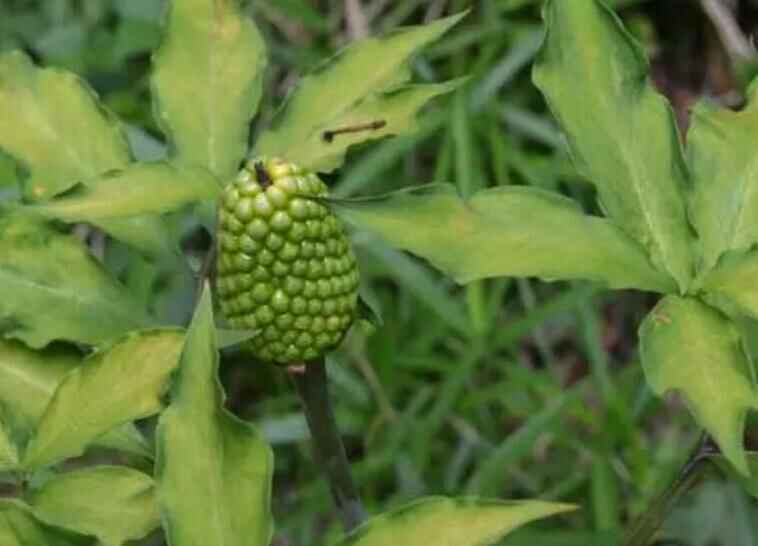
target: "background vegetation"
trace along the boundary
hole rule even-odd
[[[682,463],[700,434],[678,400],[656,400],[646,386],[635,350],[637,325],[654,300],[638,294],[607,295],[588,284],[495,280],[458,288],[419,261],[363,236],[357,239],[362,272],[383,314],[384,326],[372,334],[357,332],[330,365],[339,421],[369,510],[393,506],[424,494],[463,493],[510,498],[534,497],[580,503],[585,510],[553,519],[507,539],[507,546],[607,546],[614,543],[624,525],[654,499]],[[416,79],[435,82],[470,74],[470,81],[461,91],[427,109],[418,135],[377,143],[353,152],[346,167],[327,181],[336,195],[372,194],[432,181],[454,181],[464,195],[489,185],[524,184],[558,189],[580,200],[590,212],[596,208],[593,192],[573,171],[559,135],[530,79],[530,65],[542,37],[538,1],[530,0],[321,0],[250,1],[248,7],[264,34],[272,55],[262,109],[256,124],[263,127],[298,76],[352,39],[470,8],[470,16],[415,62]],[[0,50],[23,48],[42,64],[66,67],[84,75],[111,109],[129,123],[128,132],[141,160],[160,157],[166,152],[151,115],[148,88],[149,50],[157,45],[162,4],[159,0],[0,0]],[[709,0],[616,1],[621,15],[653,56],[656,84],[671,98],[682,126],[687,124],[687,108],[702,95],[738,107],[754,62],[749,34],[758,20],[758,2],[733,2],[738,9],[713,12]],[[252,364],[243,354],[225,352],[222,371],[232,410],[261,424],[276,450],[275,500],[276,545],[313,545],[338,530],[327,488],[310,462],[306,429],[297,399],[283,372]],[[668,544],[746,546],[758,542],[758,505],[715,473],[682,501],[665,525]],[[193,279],[185,263],[149,264],[124,259],[125,251],[96,233],[82,232],[107,265],[164,319],[185,323],[192,302],[183,300]],[[195,217],[177,217],[177,226],[199,225],[184,247],[192,261],[209,243]],[[0,196],[17,192],[14,165],[0,156]],[[732,16],[742,29],[724,27],[724,16]]]

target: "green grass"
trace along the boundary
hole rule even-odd
[[[365,235],[356,234],[356,246],[367,291],[382,309],[384,325],[372,335],[356,331],[330,364],[337,414],[368,510],[378,512],[421,495],[441,493],[520,498],[536,497],[578,503],[584,509],[529,528],[503,543],[509,546],[608,546],[616,543],[624,526],[646,507],[679,468],[699,433],[680,402],[655,400],[645,385],[635,348],[637,325],[654,300],[645,295],[629,293],[613,297],[582,283],[545,284],[529,280],[492,280],[458,288],[422,262],[391,249]],[[528,75],[542,32],[536,7],[512,8],[536,2],[496,0],[436,2],[410,0],[391,3],[369,20],[372,32],[418,23],[444,5],[445,13],[471,7],[472,11],[463,24],[414,63],[417,79],[437,81],[469,74],[471,80],[459,93],[428,108],[418,134],[377,143],[352,152],[347,167],[327,180],[337,195],[366,195],[433,181],[455,183],[464,195],[489,185],[526,184],[560,189],[595,211],[594,193],[572,170],[558,133]],[[154,0],[57,0],[48,2],[6,0],[0,4],[0,48],[26,47],[42,62],[78,70],[94,85],[107,104],[127,121],[140,157],[159,157],[164,151],[151,117],[148,90],[149,49],[158,41],[158,15]],[[261,424],[276,448],[275,505],[277,546],[319,544],[340,533],[327,487],[310,461],[307,433],[295,394],[281,370],[254,366],[237,352],[225,352],[223,376],[232,410]],[[341,2],[255,2],[250,7],[273,53],[267,92],[256,127],[264,126],[296,78],[349,40]],[[666,536],[691,546],[752,544],[757,536],[755,502],[715,477],[686,498],[666,523]],[[157,270],[131,261],[115,246],[108,251],[108,266],[118,269],[137,295],[154,300],[164,316],[179,320],[188,313],[188,271]],[[10,179],[7,162],[0,162],[0,179]],[[194,225],[191,219],[179,219],[177,225]],[[624,15],[645,17],[632,10]]]

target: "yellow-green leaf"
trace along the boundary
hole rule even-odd
[[[157,431],[157,451],[156,476],[159,503],[169,546],[268,546],[273,530],[270,502],[273,461],[270,447],[254,427],[230,414],[224,407],[223,393],[218,377],[219,361],[210,292],[206,287],[188,332],[179,370],[172,391],[170,405],[161,415]]]
[[[43,350],[31,350],[20,342],[0,340],[0,406],[3,410],[0,420],[6,428],[10,429],[10,435],[14,441],[14,451],[25,446],[38,423],[62,378],[82,363],[82,358],[79,352],[61,347],[53,347]],[[101,436],[95,441],[93,445],[126,451],[146,457],[151,457],[150,448],[138,430],[131,423],[117,427]]]
[[[758,318],[758,249],[747,253],[736,251],[724,254],[713,269],[703,278],[700,286],[707,294],[717,296],[724,299],[739,309],[739,311],[754,318]]]
[[[123,169],[131,160],[127,141],[117,119],[100,105],[94,92],[74,74],[55,68],[38,69],[21,51],[0,55],[0,150],[4,150],[19,162],[27,176],[23,183],[26,195],[32,200],[45,200],[78,184],[95,185],[99,176],[113,169]],[[171,249],[171,243],[159,219],[142,217],[99,222],[98,227],[151,256],[163,254]]]
[[[129,147],[120,126],[113,116],[101,107],[94,92],[77,75],[55,68],[38,69],[21,51],[0,55],[0,147],[21,163],[28,176],[24,183],[26,196],[35,199],[45,199],[112,169],[124,167],[130,160]]]
[[[683,394],[696,421],[712,435],[729,461],[743,474],[748,472],[743,443],[743,433],[747,411],[758,406],[758,394],[752,363],[746,353],[738,330],[728,317],[695,299],[667,296],[651,312],[642,324],[640,331],[642,362],[648,382],[657,394],[662,395],[668,391],[677,391]]]
[[[15,437],[16,435],[11,425],[12,420],[5,408],[0,405],[0,472],[5,472],[17,469],[20,458],[19,456],[18,441]]]
[[[237,0],[172,0],[168,14],[163,42],[153,58],[154,70],[152,81],[155,116],[170,141],[174,157],[183,163],[201,165],[223,180],[234,175],[246,152],[250,122],[257,109],[266,61],[265,45],[253,21],[243,15]]]
[[[18,500],[0,499],[0,545],[5,546],[95,546],[94,541],[90,538],[47,525],[35,518],[30,507]]]
[[[534,68],[533,77],[566,135],[573,159],[580,173],[596,186],[601,204],[609,217],[646,248],[655,266],[676,278],[681,292],[686,291],[693,273],[691,243],[683,196],[687,181],[687,173],[677,127],[669,103],[649,83],[649,64],[641,47],[625,29],[613,11],[597,0],[548,0],[543,10],[548,34]]]
[[[557,194],[529,187],[501,187],[480,191],[465,202],[451,185],[435,184],[366,199],[329,200],[330,205],[338,215],[360,228],[377,233],[394,246],[421,256],[461,283],[489,277],[508,276],[536,276],[547,280],[586,279],[617,288],[633,288],[665,292],[675,289],[671,279],[653,269],[642,247],[612,223],[602,218],[585,215],[574,202]]]
[[[66,340],[89,344],[99,344],[129,331],[151,325],[154,321],[135,301],[131,294],[93,259],[82,244],[72,236],[63,235],[36,219],[20,213],[0,209],[0,337],[20,339],[31,347],[40,348],[55,340]]]
[[[337,546],[411,546],[424,545],[455,546],[486,546],[496,542],[517,528],[536,520],[573,510],[574,506],[540,501],[501,501],[488,499],[431,497],[417,501],[393,511],[373,518],[342,541]]]
[[[82,453],[87,445],[104,433],[119,425],[152,415],[160,411],[163,406],[162,398],[167,389],[169,377],[176,367],[184,338],[183,332],[176,330],[152,330],[132,333],[92,355],[79,367],[65,376],[45,410],[24,454],[23,464],[26,469],[38,468]]]
[[[466,14],[460,14],[425,25],[398,30],[381,37],[370,38],[353,43],[304,77],[275,117],[270,128],[262,134],[255,147],[254,155],[280,156],[312,171],[331,172],[342,164],[346,149],[352,144],[379,137],[397,134],[415,129],[415,112],[432,97],[451,91],[460,82],[450,82],[437,85],[404,86],[410,79],[409,58],[420,49],[443,34]]]
[[[121,466],[97,466],[56,475],[28,494],[26,499],[38,519],[50,525],[96,537],[106,546],[119,546],[127,541],[140,539],[160,526],[160,518],[155,497],[155,484],[151,477],[133,469]]]
[[[163,162],[157,163],[136,163],[123,170],[110,172],[99,179],[97,183],[90,186],[82,186],[75,191],[43,204],[31,205],[29,209],[45,216],[69,222],[86,222],[95,223],[101,220],[169,212],[194,202],[215,199],[220,191],[220,184],[206,169],[193,166],[178,166]]]
[[[749,102],[743,110],[737,112],[703,103],[694,109],[687,140],[687,148],[694,186],[691,198],[691,216],[693,224],[698,231],[704,270],[714,267],[722,254],[728,251],[745,251],[758,242],[758,179],[755,174],[758,169],[758,156],[755,152],[755,136],[758,132],[758,87],[753,87]]]

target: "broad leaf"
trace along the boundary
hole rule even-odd
[[[29,177],[24,183],[27,196],[36,199],[45,199],[112,169],[125,166],[130,160],[128,144],[117,121],[108,112],[101,108],[93,91],[75,75],[55,68],[39,69],[21,52],[13,52],[0,56],[0,147],[20,162]]]
[[[702,104],[695,108],[692,117],[692,124],[688,133],[687,147],[694,185],[691,201],[691,217],[700,239],[703,267],[708,270],[715,265],[722,254],[727,251],[745,251],[758,241],[758,178],[754,175],[758,169],[758,157],[755,153],[754,139],[758,129],[758,88],[753,87],[748,106],[739,112]]]
[[[11,341],[0,341],[0,407],[4,408],[0,421],[11,427],[13,438],[18,446],[25,446],[62,378],[68,373],[82,363],[81,355],[76,351],[58,347],[37,351],[31,350],[19,342]],[[98,446],[122,450],[148,457],[151,455],[149,447],[139,432],[132,424],[121,426],[103,435],[94,443]]]
[[[169,212],[194,202],[214,199],[220,191],[220,183],[204,168],[176,166],[168,163],[136,163],[121,171],[112,171],[103,176],[93,186],[82,186],[53,201],[28,207],[33,211],[49,217],[69,222],[83,222],[96,223],[100,220]]]
[[[383,37],[371,38],[353,43],[304,77],[275,117],[269,130],[262,134],[255,147],[255,154],[284,157],[301,166],[315,171],[330,172],[342,165],[346,149],[351,145],[367,140],[415,129],[415,112],[434,96],[451,91],[459,82],[450,82],[446,84],[405,86],[410,79],[409,58],[425,45],[439,37],[460,20],[465,14],[460,14],[423,26],[411,27],[393,32]]]
[[[471,498],[456,498],[432,497],[414,502],[404,507],[373,518],[342,541],[338,546],[412,546],[421,545],[484,546],[495,543],[515,529],[536,520],[575,509],[570,505],[537,501],[526,501],[512,502]]]
[[[160,518],[155,500],[154,482],[152,478],[133,469],[121,466],[98,466],[57,475],[47,481],[38,489],[30,491],[26,499],[38,519],[46,523],[82,534],[94,536],[107,546],[118,546],[129,540],[140,539],[160,526]]]
[[[185,163],[193,163],[206,168],[223,180],[235,174],[247,148],[250,121],[257,110],[266,58],[265,44],[251,19],[244,17],[236,0],[173,0],[170,5],[163,43],[154,56],[154,73],[152,81],[155,114],[173,149],[173,156]]]
[[[758,318],[758,260],[758,249],[745,254],[737,251],[729,252],[722,256],[715,268],[710,271],[702,280],[699,286],[709,294],[725,299],[730,303],[738,308],[741,312],[754,318]]]
[[[612,223],[602,218],[585,215],[572,201],[553,193],[529,187],[499,187],[479,192],[464,202],[450,185],[430,185],[369,199],[329,200],[336,213],[357,226],[377,233],[393,245],[423,257],[461,283],[489,277],[506,276],[537,276],[548,280],[567,279],[587,279],[618,288],[634,288],[665,292],[674,288],[671,280],[652,268],[642,248]]]
[[[169,377],[176,368],[184,337],[182,332],[177,330],[152,330],[132,333],[93,355],[81,366],[64,377],[42,417],[24,455],[23,466],[28,469],[38,468],[82,453],[86,446],[96,438],[116,426],[155,414],[162,409],[162,397],[166,390]]]
[[[682,292],[687,289],[692,273],[690,241],[683,197],[687,176],[677,128],[670,106],[648,81],[649,65],[642,49],[624,29],[617,16],[599,0],[565,1],[550,0],[545,4],[544,15],[547,26],[547,37],[534,69],[533,77],[566,135],[576,165],[580,173],[596,185],[601,203],[607,214],[628,233],[647,248],[657,268],[670,273],[677,281]]]
[[[80,183],[88,185],[96,183],[95,179],[107,171],[124,168],[130,161],[129,146],[117,120],[100,105],[94,92],[74,74],[53,68],[39,69],[21,51],[0,55],[0,148],[15,158],[28,176],[24,181],[24,191],[31,200],[45,200]],[[142,218],[99,223],[98,227],[149,255],[158,255],[166,252],[170,244],[160,223],[156,218]]]
[[[673,389],[683,394],[697,422],[712,435],[729,461],[743,474],[748,472],[743,444],[743,430],[747,412],[758,405],[758,395],[752,364],[745,351],[738,330],[728,318],[712,308],[694,299],[669,296],[662,300],[643,322],[640,330],[642,362],[648,382],[659,396]]]
[[[271,449],[254,427],[230,414],[224,407],[223,393],[218,377],[218,355],[210,292],[206,287],[188,333],[177,377],[172,390],[170,405],[161,415],[157,431],[157,451],[156,474],[159,504],[170,546],[206,546],[211,544],[230,546],[268,546],[273,530],[270,501],[273,464]]]
[[[83,245],[73,237],[60,234],[45,224],[17,212],[0,210],[0,335],[7,338],[16,338],[37,349],[59,339],[89,344],[98,344],[132,330],[150,325],[153,321],[124,288],[90,256]]]
[[[13,500],[0,500],[0,544],[6,546],[95,546],[95,541],[90,538],[49,526],[36,519],[28,506],[19,501]]]

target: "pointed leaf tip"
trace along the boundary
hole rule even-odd
[[[675,289],[671,279],[653,269],[642,247],[608,220],[583,214],[576,203],[557,194],[533,188],[511,186],[483,190],[464,202],[451,184],[431,184],[366,199],[328,199],[334,212],[350,223],[379,235],[391,244],[424,258],[460,283],[486,278],[504,276],[536,276],[547,280],[584,279],[602,283],[615,288],[631,288],[667,292]]]
[[[348,148],[363,141],[410,132],[417,129],[416,112],[432,98],[450,92],[461,84],[462,80],[433,84],[408,85],[411,77],[408,59],[424,46],[438,38],[464,17],[467,11],[459,14],[421,26],[399,28],[383,36],[369,38],[352,43],[304,77],[277,113],[269,129],[262,134],[255,147],[254,155],[282,156],[308,169],[320,172],[330,172],[341,166]],[[383,59],[379,66],[374,60],[378,58]]]
[[[537,501],[504,501],[464,497],[460,498],[432,497],[418,500],[403,507],[373,518],[344,539],[337,546],[415,546],[421,544],[453,544],[457,546],[486,546],[499,540],[514,530],[532,521],[570,511],[577,507],[570,505]]]
[[[680,292],[686,291],[693,275],[692,239],[685,209],[684,193],[688,185],[688,174],[679,133],[672,110],[667,100],[655,90],[649,80],[649,63],[641,47],[627,31],[616,14],[599,0],[560,0],[546,3],[543,13],[547,29],[545,40],[533,68],[533,78],[566,136],[574,163],[581,174],[596,186],[602,206],[610,218],[645,248],[656,268],[669,274],[678,282]]]

